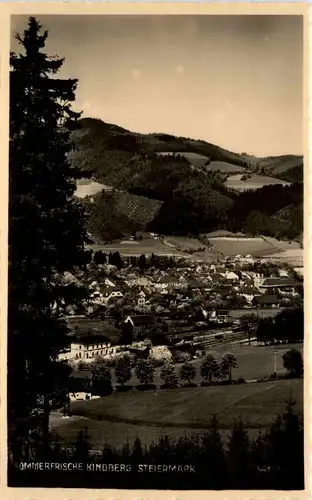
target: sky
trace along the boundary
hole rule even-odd
[[[83,111],[83,116],[99,118],[106,122],[116,124],[132,131],[144,133],[160,132],[204,140],[238,153],[244,152],[260,156],[303,153],[303,20],[302,16],[260,15],[223,16],[211,15],[132,16],[118,15],[41,15],[36,17],[49,33],[46,52],[66,58],[59,77],[78,78],[75,109]],[[27,16],[11,16],[12,50],[20,50],[13,36],[15,32],[22,32],[27,24]]]

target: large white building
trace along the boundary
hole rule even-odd
[[[111,344],[106,341],[100,338],[92,337],[85,337],[87,338],[74,339],[72,340],[68,349],[64,351],[59,354],[59,359],[62,360],[78,361],[81,360],[88,362],[92,361],[98,356],[105,358],[108,358],[116,355],[120,350],[120,346],[111,346]]]

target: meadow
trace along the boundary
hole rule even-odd
[[[265,186],[269,185],[280,184],[284,186],[291,184],[289,182],[283,181],[279,179],[267,176],[256,175],[252,174],[250,177],[245,180],[241,180],[242,176],[241,174],[235,174],[237,175],[232,175],[227,178],[225,185],[229,188],[239,191],[256,190]]]
[[[296,402],[295,407],[301,414],[303,410],[303,379],[287,379],[268,382],[252,383],[228,386],[217,385],[208,387],[183,387],[175,389],[158,389],[144,392],[135,390],[127,392],[114,392],[112,395],[91,401],[79,401],[71,404],[73,419],[57,420],[55,428],[62,441],[69,445],[75,442],[78,430],[82,427],[88,427],[92,448],[98,448],[108,441],[116,445],[122,445],[127,438],[132,442],[138,434],[144,443],[149,443],[162,435],[180,436],[195,430],[200,431],[206,429],[212,415],[216,414],[226,437],[234,422],[241,417],[252,435],[256,434],[259,429],[264,429],[272,423],[280,412],[284,410],[286,401],[291,396]],[[268,376],[273,372],[273,347],[253,345],[249,346],[233,345],[222,345],[210,351],[218,359],[227,352],[234,352],[239,368],[233,369],[233,378],[243,377],[247,380]],[[276,360],[278,373],[283,373],[282,354],[292,347],[302,350],[303,345],[276,346],[277,352]],[[202,360],[197,359],[193,362],[197,369],[196,383],[201,380],[199,369]],[[156,371],[155,384],[160,383],[159,370]],[[130,384],[139,382],[134,377]]]
[[[250,238],[233,238],[224,236],[226,237],[214,237],[209,239],[211,246],[210,250],[220,253],[227,256],[231,256],[240,255],[245,256],[249,254],[253,256],[261,256],[263,255],[276,253],[280,250],[270,242],[260,237]]]
[[[147,444],[163,435],[180,436],[193,431],[202,431],[206,429],[213,414],[217,415],[221,429],[226,433],[230,431],[233,424],[241,417],[244,421],[246,426],[253,435],[259,430],[267,428],[284,409],[287,401],[291,397],[296,400],[295,409],[302,414],[303,402],[303,384],[301,379],[296,379],[254,384],[245,384],[229,386],[194,387],[144,392],[134,391],[126,393],[114,393],[110,396],[101,398],[97,400],[72,403],[72,412],[76,417],[72,422],[69,418],[56,428],[56,432],[64,443],[70,445],[75,442],[79,429],[87,427],[92,448],[103,447],[106,441],[116,445],[122,445],[128,439],[131,443],[138,435],[143,443]]]

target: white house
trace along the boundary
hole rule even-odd
[[[67,350],[65,350],[59,354],[59,360],[63,360],[78,361],[82,360],[86,362],[92,362],[96,356],[104,357],[113,357],[119,352],[120,348],[119,346],[111,346],[111,344],[104,341],[99,337],[94,337],[90,336],[90,337],[72,340],[71,344]]]
[[[122,298],[123,297],[123,293],[121,291],[117,290],[118,291],[113,291],[106,297],[105,298],[106,303],[110,301],[109,300],[118,298]]]
[[[233,271],[229,271],[227,270],[226,272],[221,275],[223,276],[227,279],[232,281],[239,280],[239,276],[235,273]]]

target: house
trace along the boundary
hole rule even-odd
[[[258,295],[254,297],[252,301],[252,305],[256,307],[258,306],[263,307],[278,307],[279,305],[279,298],[274,295]]]
[[[239,276],[235,273],[233,271],[229,271],[227,270],[224,274],[223,272],[223,277],[228,280],[234,281],[239,280]]]
[[[193,281],[193,280],[188,283],[188,289],[193,290],[202,290],[206,288],[207,286],[207,285],[199,281]]]
[[[119,290],[114,290],[106,297],[105,298],[106,303],[113,299],[119,299],[123,297],[123,293]]]
[[[137,315],[129,316],[124,320],[124,324],[129,322],[131,323],[133,327],[141,327],[148,326],[154,324],[155,320],[153,315],[149,315],[148,314],[144,315]]]
[[[143,315],[135,315],[129,316],[123,321],[124,325],[131,324],[135,337],[139,339],[142,338],[148,334],[149,330],[152,326],[154,324],[155,320],[153,315],[145,314],[141,314]]]
[[[268,278],[264,279],[262,283],[259,286],[260,290],[264,292],[269,289],[274,290],[283,291],[287,292],[294,293],[296,285],[294,281],[288,277],[279,277],[277,278]]]
[[[68,348],[63,351],[59,354],[59,360],[65,360],[78,361],[83,360],[87,362],[93,361],[97,356],[106,357],[111,357],[117,354],[119,350],[119,346],[111,346],[111,343],[107,341],[106,337],[102,335],[87,335],[85,336],[79,336],[79,338],[72,338],[68,347]]]
[[[77,371],[72,373],[69,379],[69,385],[68,387],[69,391],[69,395],[70,401],[75,401],[91,399],[91,373],[83,371]]]
[[[218,323],[227,323],[229,320],[229,309],[219,309],[217,310],[212,312],[210,316],[210,320],[212,321],[216,321]]]
[[[151,347],[147,345],[141,345],[137,346],[129,346],[128,351],[129,349],[130,354],[135,355],[136,358],[146,359],[148,358],[150,353]]]
[[[138,307],[144,307],[146,304],[146,295],[144,291],[142,289],[140,293],[139,292],[139,297],[137,303]]]
[[[247,302],[251,303],[255,295],[259,295],[259,290],[256,289],[251,287],[245,286],[238,292],[238,295],[243,297],[245,298]]]

